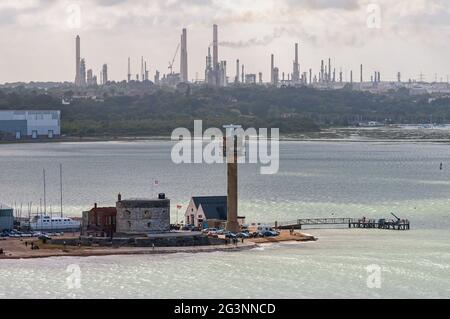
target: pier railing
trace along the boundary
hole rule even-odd
[[[284,229],[302,229],[303,226],[333,225],[348,225],[349,228],[372,228],[385,229],[406,230],[410,230],[410,222],[407,220],[388,221],[384,219],[370,219],[364,218],[360,219],[356,218],[308,218],[304,219],[298,219],[293,221],[277,222],[267,224],[273,228],[281,230]]]
[[[309,218],[305,219],[298,219],[293,221],[279,222],[272,223],[269,225],[275,228],[291,228],[292,226],[301,225],[347,225],[354,222],[358,221],[358,219],[350,218]]]

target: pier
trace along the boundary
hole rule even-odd
[[[397,220],[376,219],[360,218],[309,218],[307,219],[298,219],[294,221],[280,222],[276,222],[269,225],[278,230],[289,229],[301,229],[305,226],[319,226],[328,225],[330,226],[345,225],[349,228],[372,229],[399,230],[410,230],[410,220],[397,218]]]

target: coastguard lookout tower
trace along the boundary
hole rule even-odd
[[[224,138],[223,154],[226,159],[227,167],[227,215],[226,230],[236,233],[240,231],[240,227],[238,221],[238,160],[241,155],[243,142],[242,140],[243,136],[240,136],[237,131],[243,128],[239,125],[225,125],[224,128],[226,130]]]

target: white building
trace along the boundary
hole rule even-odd
[[[53,138],[53,137],[61,135],[61,125],[60,121],[61,111],[0,111],[0,133],[13,135],[16,139],[20,139],[23,137],[30,137],[34,139],[41,137]]]
[[[185,225],[189,225],[197,227],[201,229],[210,228],[223,228],[227,220],[227,196],[204,196],[202,197],[192,197],[188,206],[185,212]],[[238,216],[238,221],[241,226],[245,223],[245,217]]]

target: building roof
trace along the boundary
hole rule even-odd
[[[227,196],[206,196],[204,197],[191,197],[197,210],[201,206],[206,219],[227,220]]]
[[[93,213],[95,213],[93,212],[100,214],[116,214],[117,212],[117,211],[116,207],[99,207],[95,208],[95,207],[88,212]]]

